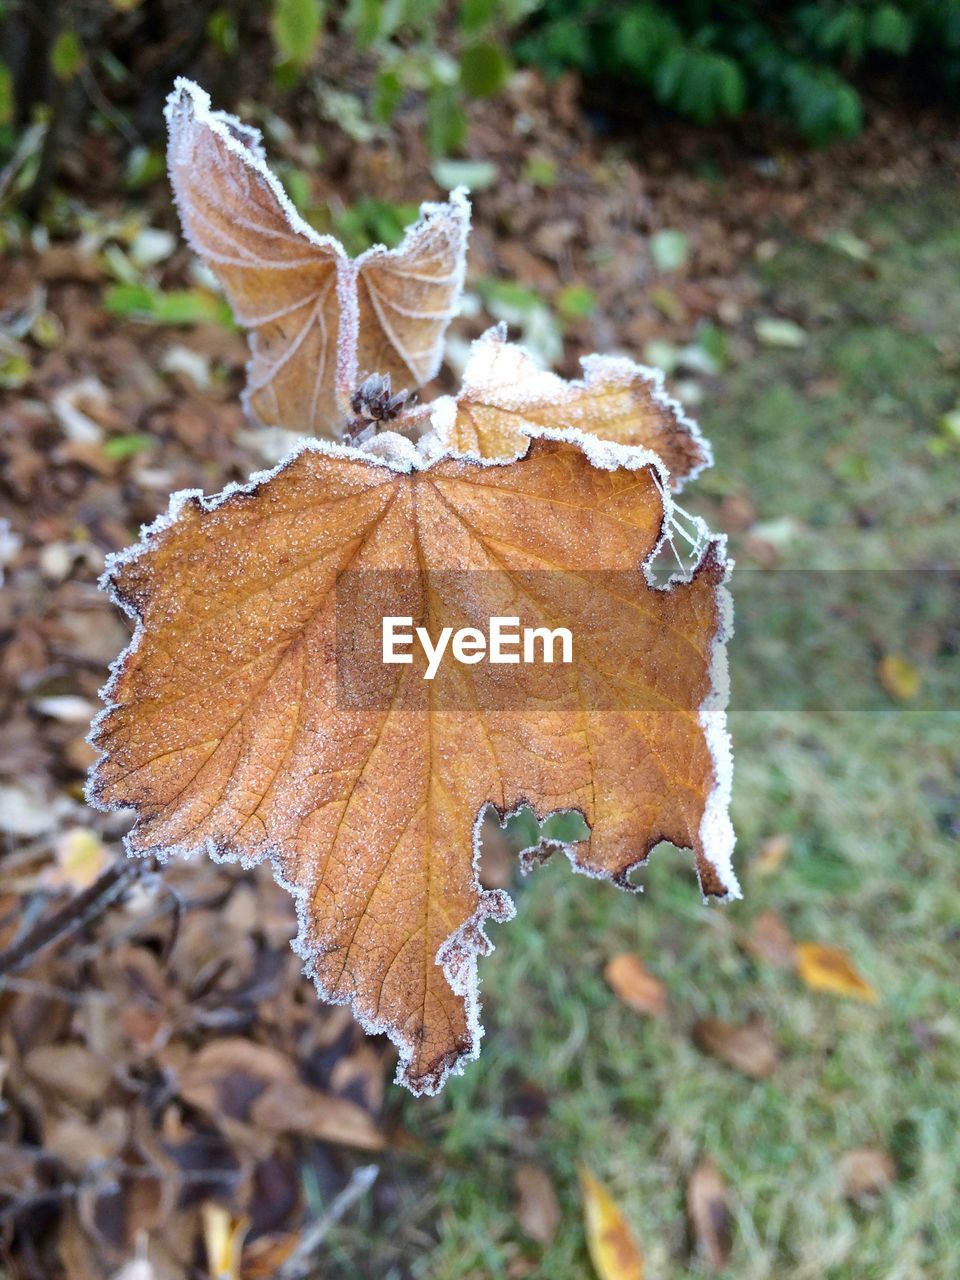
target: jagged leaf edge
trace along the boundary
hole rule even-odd
[[[668,468],[661,458],[662,469],[667,473],[668,487],[673,493],[679,493],[714,464],[713,448],[698,422],[687,413],[682,404],[667,392],[663,370],[642,364],[623,354],[604,355],[590,354],[579,358],[583,377],[568,380],[552,371],[537,367],[531,371],[541,384],[541,393],[545,398],[551,392],[558,397],[566,397],[574,393],[594,389],[605,380],[619,376],[628,379],[639,377],[645,382],[655,403],[672,417],[677,427],[686,433],[700,452],[701,461],[674,484]],[[506,323],[501,321],[486,330],[470,344],[460,395],[485,389],[483,384],[470,381],[471,363],[482,357],[487,346],[512,346],[523,352],[535,367],[535,361],[522,343],[509,343]],[[522,412],[521,397],[500,396],[500,404]],[[482,460],[482,456],[470,449],[456,455]],[[488,402],[497,408],[498,401],[494,399]],[[522,456],[522,450],[511,457]]]

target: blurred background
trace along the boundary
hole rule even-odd
[[[164,172],[162,106],[175,75],[187,74],[264,132],[270,161],[305,217],[357,253],[373,242],[396,243],[419,203],[465,182],[475,201],[467,285],[439,384],[452,387],[470,340],[498,319],[544,363],[572,377],[582,353],[619,350],[659,367],[715,446],[716,464],[683,500],[731,537],[741,634],[734,644],[735,819],[744,900],[721,909],[701,905],[689,856],[666,847],[652,854],[640,899],[572,874],[561,857],[520,880],[514,855],[536,828],[532,814],[486,832],[483,879],[514,894],[519,918],[490,930],[498,950],[483,963],[483,1056],[437,1098],[416,1100],[392,1084],[394,1052],[318,1001],[291,951],[293,904],[264,874],[202,864],[169,867],[0,982],[0,1276],[18,1280],[248,1280],[278,1276],[430,1280],[729,1277],[745,1280],[947,1280],[959,1271],[958,1149],[960,748],[957,703],[960,415],[960,233],[956,102],[960,69],[959,0],[593,4],[583,0],[350,1],[0,0],[0,641],[0,946],[13,945],[114,864],[126,822],[83,806],[87,726],[127,626],[95,585],[106,553],[126,546],[181,487],[215,491],[280,457],[288,440],[244,421],[239,402],[246,348],[224,302],[182,241]],[[591,1262],[584,1209],[601,1205],[620,1254]]]

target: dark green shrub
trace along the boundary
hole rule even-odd
[[[590,82],[639,85],[659,103],[701,123],[739,115],[748,108],[783,117],[814,143],[854,135],[861,128],[863,112],[857,77],[872,68],[897,68],[949,96],[960,84],[960,0],[829,0],[771,4],[758,0],[645,0],[623,4],[599,4],[592,0],[544,0],[517,49],[518,57],[554,73],[566,68],[579,69]]]

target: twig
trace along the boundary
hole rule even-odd
[[[149,860],[129,859],[116,862],[90,886],[77,895],[62,908],[37,924],[19,939],[0,952],[0,979],[17,972],[28,965],[34,958],[49,947],[81,930],[105,912],[107,908],[119,898],[130,884],[143,875],[150,865]]]
[[[0,977],[0,985],[4,990],[35,997],[82,1007],[90,1001],[98,1001],[104,1004],[116,1004],[114,998],[108,993],[96,991],[75,992],[49,984],[7,975]]]
[[[303,1280],[312,1263],[312,1257],[332,1228],[370,1188],[378,1175],[378,1165],[370,1165],[356,1168],[347,1185],[334,1199],[324,1214],[304,1234],[298,1246],[282,1266],[278,1274],[278,1280]]]
[[[79,78],[89,100],[98,109],[130,146],[139,144],[140,136],[123,114],[115,109],[104,94],[87,65],[80,72]]]

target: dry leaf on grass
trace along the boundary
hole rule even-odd
[[[692,1232],[699,1251],[713,1270],[720,1271],[729,1263],[732,1222],[727,1184],[712,1161],[706,1156],[695,1167],[688,1182],[686,1200],[688,1215]]]
[[[585,1228],[589,1252],[598,1280],[643,1280],[645,1270],[643,1256],[631,1229],[609,1191],[587,1168],[581,1167],[579,1171]]]
[[[750,864],[751,870],[762,876],[772,875],[781,869],[789,854],[791,845],[791,838],[785,834],[779,834],[767,838],[761,844],[758,852]]]
[[[876,1003],[878,996],[874,988],[858,973],[846,952],[839,948],[815,942],[803,942],[796,945],[796,970],[803,982],[812,989],[857,999],[869,1003]]]
[[[759,914],[753,922],[744,940],[744,944],[749,952],[758,959],[781,969],[792,969],[795,963],[794,944],[788,928],[780,916],[773,911],[769,910]]]
[[[612,958],[604,970],[605,979],[621,1001],[641,1013],[659,1017],[665,1015],[667,1008],[667,993],[664,984],[650,972],[639,958],[631,953],[623,953]]]
[[[352,1006],[369,1031],[386,1031],[401,1050],[398,1078],[417,1092],[433,1092],[478,1049],[476,959],[490,950],[483,923],[513,915],[506,892],[481,889],[473,867],[480,815],[489,801],[503,814],[527,800],[543,815],[562,807],[580,809],[592,829],[591,840],[565,850],[577,868],[629,888],[629,872],[664,838],[693,849],[702,890],[721,898],[738,892],[730,864],[729,749],[724,724],[725,559],[722,543],[704,536],[691,577],[664,590],[651,584],[644,569],[674,515],[664,473],[652,455],[581,435],[531,432],[523,457],[485,464],[444,453],[452,401],[438,401],[431,420],[436,434],[420,448],[388,431],[362,449],[308,443],[274,471],[211,499],[180,493],[136,547],[112,559],[106,575],[116,598],[137,621],[135,641],[118,662],[92,740],[104,753],[92,773],[88,797],[103,808],[134,807],[139,817],[126,845],[136,855],[207,852],[248,863],[268,858],[299,904],[297,948],[323,997]],[[504,667],[441,662],[429,681],[423,650],[414,647],[409,666],[383,663],[381,618],[406,615],[430,637],[522,613],[524,626],[551,629],[562,620],[577,638],[574,661]]]
[[[703,1050],[715,1056],[749,1077],[758,1080],[767,1078],[773,1074],[779,1062],[779,1052],[769,1027],[762,1017],[755,1015],[742,1024],[737,1024],[715,1017],[703,1018],[696,1023],[693,1030],[694,1039]]]
[[[870,1201],[888,1188],[896,1176],[896,1168],[893,1160],[888,1152],[879,1148],[865,1147],[849,1151],[840,1158],[839,1167],[844,1194],[848,1198],[857,1202]]]
[[[880,660],[877,669],[877,677],[881,685],[891,698],[900,702],[909,702],[920,693],[923,681],[921,672],[914,663],[900,655],[887,655]]]
[[[535,1164],[524,1162],[517,1167],[514,1176],[514,1184],[517,1195],[517,1218],[525,1234],[540,1244],[546,1246],[554,1239],[561,1222],[561,1211],[552,1180],[546,1170]]]

